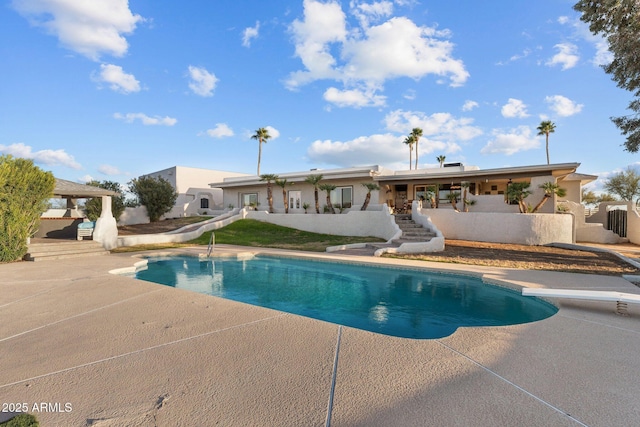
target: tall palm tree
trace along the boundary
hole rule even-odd
[[[267,183],[267,196],[269,208],[269,213],[274,213],[273,205],[272,182],[278,179],[278,175],[274,174],[262,174],[264,175],[260,175],[260,181],[266,181]]]
[[[564,188],[560,188],[557,183],[549,182],[545,182],[538,187],[544,190],[544,194],[542,199],[535,207],[532,211],[533,214],[538,211],[553,195],[557,195],[559,197],[563,197],[566,195],[566,191]]]
[[[414,138],[416,146],[416,153],[415,168],[417,171],[418,167],[418,152],[419,140],[420,138],[423,134],[423,130],[420,128],[418,128],[417,127],[412,129],[412,131],[410,135]]]
[[[305,182],[312,185],[314,188],[314,193],[316,213],[320,214],[319,209],[319,198],[318,194],[319,182],[323,179],[323,175],[321,174],[314,174],[310,175],[305,178]]]
[[[544,135],[546,136],[546,150],[547,164],[550,164],[549,151],[549,134],[555,132],[555,128],[556,126],[554,122],[548,121],[542,121],[537,128],[539,136]]]
[[[327,206],[329,210],[332,214],[335,214],[335,210],[332,203],[331,204],[331,200],[330,196],[331,192],[337,188],[334,184],[328,184],[324,183],[326,184],[320,184],[318,188],[323,191],[326,191],[326,198]]]
[[[412,167],[412,159],[413,145],[415,142],[414,136],[410,135],[409,136],[405,138],[404,143],[409,146],[410,153],[410,157],[409,168],[411,171]]]
[[[440,164],[440,168],[442,168],[444,163],[446,159],[446,156],[442,155],[441,155],[436,158],[436,159],[439,163]]]
[[[285,187],[290,183],[288,183],[286,178],[284,179],[280,179],[276,178],[274,183],[282,188],[283,200],[286,215],[287,214],[289,213],[289,206],[287,197],[286,193],[286,189]]]
[[[375,190],[379,190],[380,188],[377,184],[373,183],[362,183],[362,184],[368,191],[364,202],[361,208],[362,212],[366,210],[370,202],[371,196],[371,192]]]
[[[255,131],[256,133],[250,137],[252,139],[256,139],[259,143],[259,148],[257,168],[257,175],[261,175],[260,174],[261,154],[262,144],[267,142],[267,140],[271,138],[267,129],[265,128],[260,128]]]

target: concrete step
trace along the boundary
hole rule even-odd
[[[28,252],[23,259],[27,261],[33,261],[50,260],[72,258],[91,256],[108,255],[109,251],[105,250],[99,242],[90,241],[67,241],[40,243],[34,243],[29,245]]]

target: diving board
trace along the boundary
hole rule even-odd
[[[557,298],[576,299],[603,301],[615,301],[617,305],[616,310],[617,314],[627,316],[627,303],[640,303],[640,295],[636,294],[626,293],[614,291],[601,291],[583,290],[561,289],[527,288],[522,288],[522,296],[551,297]]]

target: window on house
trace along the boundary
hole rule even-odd
[[[257,206],[258,202],[258,194],[256,193],[245,193],[241,195],[241,202],[243,207],[250,206]]]
[[[209,207],[209,199],[207,198],[201,198],[200,201],[200,208],[203,209],[208,209]]]
[[[351,208],[353,201],[353,189],[352,185],[347,187],[338,187],[330,193],[331,203],[335,206],[340,206],[343,208]]]

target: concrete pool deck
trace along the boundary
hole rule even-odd
[[[127,253],[104,256],[52,261],[0,264],[0,411],[22,403],[46,426],[322,426],[329,420],[332,426],[603,426],[640,424],[640,306],[628,305],[629,316],[617,316],[615,302],[558,300],[559,313],[540,322],[503,327],[461,328],[449,337],[435,340],[416,340],[391,337],[110,274],[109,270],[131,266],[137,260]],[[429,267],[439,270],[484,272],[486,280],[512,283],[518,286],[619,291],[640,294],[639,288],[619,277],[474,267],[449,264],[366,258],[369,262]],[[284,251],[218,245],[215,251],[288,252]],[[305,254],[324,258],[363,261],[362,257],[331,254]],[[204,253],[203,247],[184,251]]]

